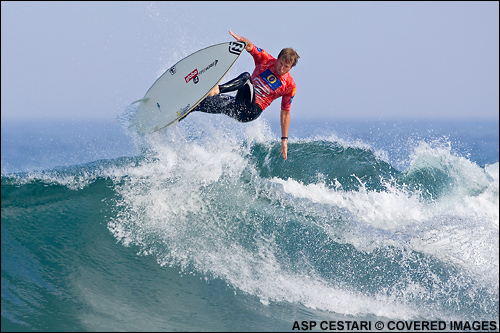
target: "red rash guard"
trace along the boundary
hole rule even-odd
[[[254,70],[252,74],[251,79],[255,89],[255,103],[263,110],[269,106],[273,100],[274,100],[282,96],[281,109],[288,111],[291,109],[291,103],[296,91],[296,85],[289,72],[281,76],[274,75],[274,67],[277,60],[270,55],[265,51],[253,45],[252,49],[249,53],[253,56],[256,68]]]

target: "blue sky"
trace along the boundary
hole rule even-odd
[[[228,30],[248,38],[257,45],[276,56],[283,47],[294,47],[301,57],[297,66],[291,71],[298,88],[292,107],[292,116],[305,119],[467,119],[499,119],[499,2],[213,2],[15,2],[1,1],[1,120],[20,119],[87,119],[112,120],[122,113],[129,103],[143,97],[150,86],[166,69],[185,56],[209,45],[232,40]],[[225,78],[229,79],[244,71],[253,71],[253,59],[245,52]],[[281,102],[275,101],[264,113],[267,118],[278,118]]]

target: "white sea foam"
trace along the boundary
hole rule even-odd
[[[491,213],[490,208],[498,208],[498,164],[484,169],[465,159],[455,157],[446,149],[422,146],[416,150],[410,168],[418,169],[424,164],[428,167],[445,169],[453,180],[450,192],[435,200],[425,200],[421,194],[391,180],[387,180],[384,191],[368,190],[358,176],[359,190],[345,191],[341,185],[333,187],[321,182],[306,184],[294,179],[261,178],[247,157],[254,143],[268,144],[275,136],[264,122],[255,122],[236,133],[231,120],[213,122],[203,115],[196,115],[190,121],[204,121],[203,131],[192,131],[188,122],[149,137],[142,145],[147,146],[147,157],[137,166],[131,166],[117,174],[116,190],[120,196],[119,206],[124,208],[108,227],[124,245],[139,245],[142,253],[155,256],[159,264],[180,267],[183,271],[223,279],[233,288],[258,297],[265,303],[282,301],[302,304],[311,308],[355,316],[364,314],[404,319],[431,315],[429,311],[415,308],[407,301],[426,292],[425,287],[415,283],[402,287],[398,296],[390,292],[366,295],[320,276],[305,265],[300,269],[287,267],[279,260],[280,250],[274,237],[265,230],[265,220],[274,219],[277,224],[281,223],[283,209],[301,214],[316,214],[315,223],[334,239],[367,253],[390,246],[418,251],[457,265],[471,274],[484,276],[485,282],[491,282],[494,276],[498,276],[498,213]],[[341,216],[349,228],[341,230],[332,225],[331,216]]]
[[[369,191],[362,185],[358,191],[346,191],[329,187],[322,183],[318,183],[305,185],[293,179],[286,180],[275,178],[270,181],[280,185],[280,189],[295,198],[307,199],[311,202],[347,210],[351,213],[353,220],[375,228],[390,231],[393,237],[367,235],[366,233],[350,234],[349,243],[364,251],[371,251],[380,246],[407,244],[414,250],[435,256],[441,260],[457,264],[474,274],[476,278],[498,286],[499,261],[498,246],[499,235],[498,230],[499,211],[498,194],[498,163],[482,168],[464,158],[453,156],[449,149],[433,148],[424,144],[417,149],[409,171],[425,167],[441,169],[448,174],[452,181],[448,193],[435,200],[424,200],[418,192],[410,192],[403,186],[397,186],[387,182],[385,191]]]

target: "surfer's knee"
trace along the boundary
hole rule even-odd
[[[251,79],[251,75],[247,72],[245,72],[241,74],[240,77],[245,81],[249,80]]]
[[[218,85],[217,85],[209,92],[208,96],[212,97],[213,96],[220,94],[220,90]]]

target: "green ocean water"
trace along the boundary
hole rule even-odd
[[[67,126],[65,131],[41,130],[24,140],[12,126],[2,137],[2,261],[2,331],[292,331],[296,322],[309,321],[381,321],[387,325],[390,321],[497,321],[499,312],[498,299],[499,224],[498,203],[498,123],[428,124],[412,122],[334,123],[303,122],[295,125],[295,137],[290,137],[288,161],[281,159],[275,124],[262,120],[243,126],[224,118],[193,115],[177,126],[145,139],[125,135],[118,126],[103,136],[103,124]],[[72,128],[88,129],[77,135]]]

